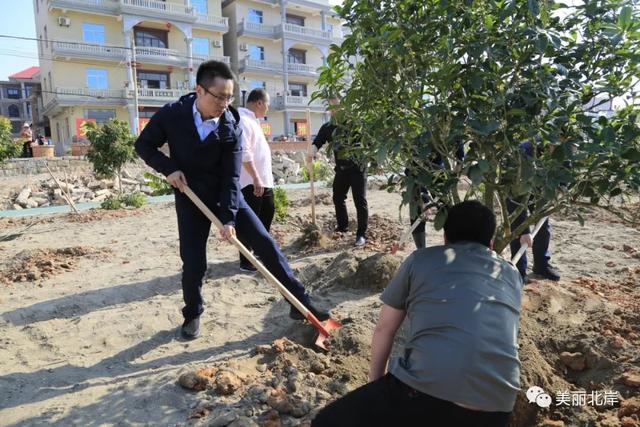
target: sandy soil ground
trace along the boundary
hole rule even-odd
[[[393,257],[386,250],[408,220],[398,221],[399,196],[372,190],[369,197],[373,237],[364,249],[352,248],[353,234],[331,236],[332,207],[326,194],[318,208],[318,217],[329,243],[322,249],[304,248],[302,229],[310,214],[306,191],[290,191],[292,217],[286,224],[275,224],[274,231],[299,275],[322,306],[330,307],[345,326],[335,337],[331,354],[312,351],[313,329],[288,319],[288,305],[257,275],[239,274],[236,250],[212,237],[208,244],[209,266],[204,286],[206,305],[200,338],[187,343],[179,338],[181,315],[180,265],[175,214],[171,204],[148,206],[136,211],[92,211],[77,217],[62,215],[0,220],[0,425],[220,425],[306,425],[318,408],[365,381],[371,332],[379,309],[379,292],[410,247]],[[637,425],[640,414],[639,382],[640,360],[640,264],[636,249],[640,244],[640,232],[599,213],[583,227],[568,218],[553,218],[553,260],[564,278],[558,283],[538,279],[526,287],[523,307],[521,341],[522,387],[539,386],[551,394],[565,390],[616,390],[622,401],[608,407],[561,406],[544,409],[519,398],[513,425]],[[428,229],[428,245],[442,244],[441,234]]]

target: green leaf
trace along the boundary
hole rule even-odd
[[[446,207],[444,207],[439,209],[434,219],[434,226],[435,230],[439,230],[443,228],[445,222],[448,214]]]
[[[632,9],[630,6],[626,6],[622,8],[618,17],[618,24],[617,22],[618,27],[622,30],[626,30],[630,27],[631,23],[632,13]]]
[[[527,5],[528,3],[528,8],[531,14],[537,17],[539,14],[540,13],[539,4],[537,0],[528,0]]]

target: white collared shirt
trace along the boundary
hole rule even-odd
[[[220,117],[210,119],[206,120],[203,120],[201,115],[196,106],[197,98],[193,104],[193,115],[196,128],[200,137],[200,141],[204,141],[209,134],[217,128]]]
[[[242,144],[243,148],[242,159],[243,162],[253,162],[259,177],[262,183],[265,188],[274,188],[274,183],[272,169],[270,148],[259,121],[251,110],[241,107],[238,109],[240,116],[240,121],[239,125],[242,130]],[[243,166],[240,175],[240,189],[249,185],[253,185],[253,179]]]

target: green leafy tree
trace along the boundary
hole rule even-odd
[[[281,222],[286,220],[288,213],[288,209],[290,205],[290,202],[287,195],[286,190],[280,187],[274,187],[274,201],[275,209],[274,216],[275,220]]]
[[[113,119],[101,126],[91,122],[87,122],[83,125],[83,129],[90,143],[90,148],[87,154],[88,160],[92,163],[94,171],[98,175],[107,178],[112,178],[117,177],[119,184],[119,193],[122,194],[122,186],[121,181],[122,169],[126,163],[131,162],[136,156],[134,148],[134,137],[130,133],[128,124],[123,121]]]
[[[4,162],[5,160],[17,157],[19,156],[22,148],[22,144],[15,142],[12,137],[11,130],[12,130],[10,121],[7,117],[0,116],[0,164]]]
[[[584,206],[599,205],[622,215],[617,206],[640,187],[640,150],[637,87],[639,71],[640,10],[632,0],[586,0],[574,8],[555,1],[524,0],[424,0],[347,0],[335,9],[353,31],[340,46],[334,46],[319,79],[320,90],[313,97],[326,99],[339,95],[340,109],[366,141],[368,158],[392,173],[388,189],[400,188],[406,204],[418,185],[426,186],[434,197],[450,205],[464,198],[477,198],[498,209],[502,220],[495,237],[495,249],[501,251],[523,228],[556,211],[578,214]],[[534,206],[527,221],[512,233],[509,225],[529,203]],[[456,167],[455,146],[460,140],[468,149],[463,168]],[[615,99],[622,105],[611,115],[598,111]],[[520,202],[514,213],[507,213],[507,198]],[[447,213],[443,207],[436,218],[436,227],[442,226]],[[523,142],[533,144],[530,155],[524,154]],[[405,176],[404,169],[408,167],[412,173]]]

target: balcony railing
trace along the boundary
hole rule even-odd
[[[118,47],[104,46],[95,44],[86,44],[81,42],[63,41],[53,41],[53,53],[59,55],[83,57],[100,57],[108,59],[123,60],[126,56],[126,49]]]
[[[287,37],[305,40],[309,39],[323,41],[327,42],[331,42],[332,38],[332,31],[326,31],[288,23],[283,23],[280,31]]]
[[[187,6],[183,4],[173,3],[154,0],[120,0],[123,11],[128,11],[157,12],[166,15],[166,14],[185,17],[191,17],[195,18],[195,14],[192,6]]]
[[[318,67],[307,64],[289,63],[288,62],[287,67],[289,73],[306,75],[313,76],[317,76],[318,74],[317,69]]]
[[[273,37],[275,34],[275,27],[268,25],[248,22],[243,19],[238,26],[238,35],[242,35],[251,34],[263,36]]]
[[[243,58],[240,63],[239,68],[241,71],[254,70],[261,71],[282,72],[283,68],[282,64],[272,62],[268,62],[263,60],[257,60],[249,58]]]
[[[187,66],[188,62],[188,58],[186,54],[174,49],[170,49],[144,46],[136,46],[136,60],[139,62],[146,62],[164,65],[167,64],[181,66]]]
[[[138,88],[138,96],[140,99],[163,100],[163,101],[170,100],[174,100],[187,93],[188,93],[188,90],[174,89],[160,89]],[[133,97],[133,90],[128,90],[129,97]]]
[[[284,96],[280,95],[275,98],[274,107],[276,110],[293,109],[310,109],[316,111],[326,111],[326,106],[322,100],[316,100],[309,102],[311,98],[304,96],[294,96],[286,95]]]
[[[56,96],[81,97],[108,100],[114,100],[115,102],[122,101],[124,96],[123,90],[111,89],[94,89],[88,88],[66,87],[56,87],[54,90]]]
[[[210,56],[200,55],[194,54],[193,57],[194,64],[198,64],[205,61],[210,60],[214,60],[226,63],[228,66],[230,63],[230,58],[226,56]]]
[[[93,13],[106,13],[114,15],[129,14],[133,14],[144,17],[147,16],[165,20],[172,19],[192,23],[197,26],[210,28],[225,32],[228,31],[228,19],[220,16],[201,14],[197,12],[193,6],[188,6],[184,4],[160,1],[158,0],[48,0],[49,7],[55,7],[64,9],[77,10]]]

